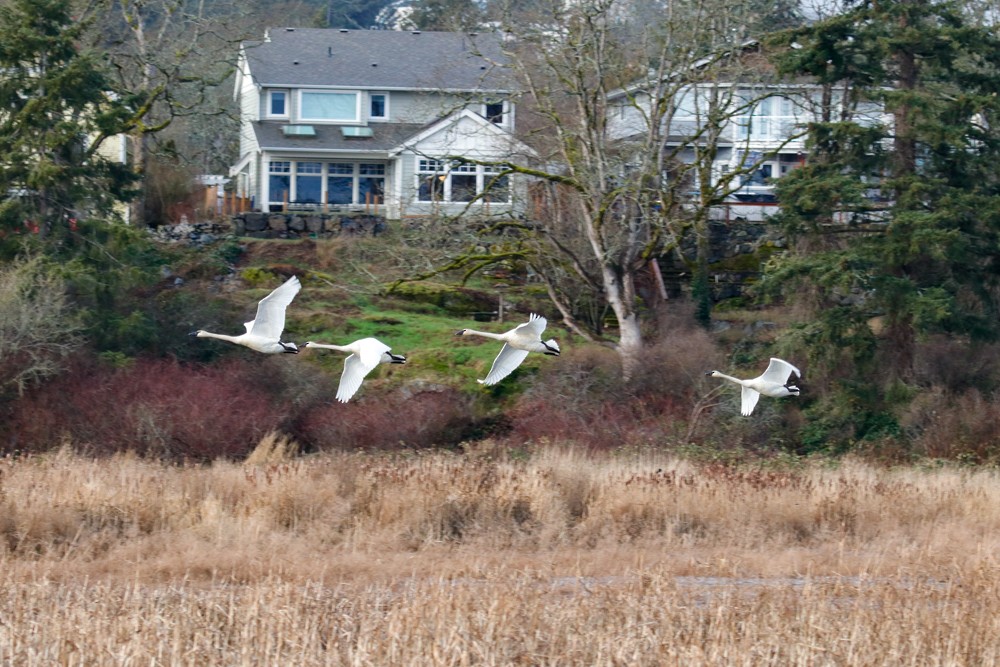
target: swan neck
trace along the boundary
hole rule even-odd
[[[237,337],[224,334],[220,334],[204,331],[202,331],[197,334],[197,337],[205,337],[218,339],[229,342],[235,343],[239,343]]]
[[[333,344],[311,343],[307,347],[316,348],[329,349],[342,352],[350,352],[353,351],[347,348],[349,347]]]
[[[474,335],[489,338],[496,340],[505,340],[504,335],[494,333],[481,331],[470,329],[465,329],[463,335]]]
[[[715,377],[721,378],[740,385],[744,385],[744,381],[738,378],[716,371],[714,374]]]

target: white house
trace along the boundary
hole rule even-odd
[[[783,82],[752,72],[745,72],[746,80],[696,82],[670,87],[671,111],[665,118],[665,149],[676,151],[676,160],[691,163],[695,158],[695,146],[705,146],[704,126],[714,105],[723,110],[714,117],[724,119],[717,137],[713,138],[715,151],[711,172],[718,183],[728,175],[727,184],[718,188],[727,193],[724,215],[758,221],[777,211],[778,203],[774,193],[776,181],[806,160],[806,129],[809,123],[821,120],[823,107],[841,112],[842,91],[834,91],[825,97],[821,86],[808,82]],[[611,107],[609,131],[614,139],[624,141],[647,132],[652,98],[646,91],[648,86],[637,85],[634,89],[617,91],[609,101]],[[849,120],[865,125],[892,121],[876,103],[861,102],[852,107]]]
[[[241,112],[240,160],[229,170],[239,196],[250,197],[254,209],[271,212],[288,206],[335,210],[376,210],[389,218],[457,213],[467,209],[474,213],[500,213],[516,207],[518,181],[502,174],[502,167],[476,163],[523,159],[531,151],[514,138],[515,108],[512,85],[508,84],[499,35],[477,33],[284,28],[269,30],[263,41],[242,44],[235,89]]]

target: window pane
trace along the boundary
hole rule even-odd
[[[475,197],[476,191],[476,176],[468,174],[452,174],[451,179],[451,201],[456,202],[469,202]]]
[[[356,94],[350,93],[332,93],[302,92],[301,97],[302,107],[300,116],[306,119],[356,121]]]
[[[299,203],[320,203],[321,199],[321,179],[319,176],[298,174],[296,178],[296,201]]]
[[[290,177],[287,175],[280,175],[272,174],[269,178],[269,197],[271,202],[281,202],[285,200],[289,194],[290,190]]]
[[[380,203],[384,202],[384,179],[380,178],[361,178],[359,181],[359,203]]]
[[[286,115],[286,94],[283,92],[271,92],[271,102],[270,115]]]
[[[385,95],[379,94],[372,94],[370,100],[370,117],[380,118],[385,117],[386,113],[385,108]]]
[[[761,186],[768,185],[772,175],[772,164],[763,164],[757,171],[753,173],[748,181],[748,185],[759,185]]]
[[[354,171],[354,167],[353,164],[343,163],[330,163],[328,166],[328,172],[331,174],[340,174],[353,175]]]
[[[490,121],[496,124],[501,124],[503,121],[503,102],[493,102],[485,104],[485,117]]]
[[[442,200],[443,187],[444,177],[437,175],[426,176],[421,178],[419,187],[418,196],[419,201],[428,202],[434,201],[435,202]]]
[[[327,183],[327,202],[331,204],[351,204],[353,192],[353,177],[335,176],[337,177],[329,177]]]
[[[510,199],[510,190],[509,179],[507,175],[496,177],[487,173],[484,177],[484,188],[486,191],[484,198],[487,202],[502,203],[509,203]]]

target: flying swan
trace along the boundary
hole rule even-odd
[[[507,376],[521,364],[530,352],[538,352],[549,355],[560,356],[560,347],[554,339],[542,341],[541,336],[547,325],[547,319],[532,312],[527,323],[523,323],[511,330],[500,334],[467,329],[456,332],[458,336],[473,335],[503,341],[504,345],[495,360],[487,377],[477,382],[488,386],[495,384]]]
[[[297,276],[293,276],[259,302],[255,319],[245,324],[246,333],[236,336],[231,336],[198,330],[189,334],[201,338],[215,338],[247,347],[258,352],[269,354],[280,353],[290,353],[297,354],[299,350],[294,342],[282,342],[280,338],[285,325],[285,310],[302,287]]]
[[[368,337],[358,340],[346,345],[323,344],[312,342],[307,342],[304,347],[329,349],[350,353],[345,362],[336,397],[338,401],[346,403],[357,391],[360,387],[364,378],[377,366],[382,363],[405,364],[406,360],[405,356],[390,353],[391,348],[375,338]]]
[[[742,397],[741,414],[748,417],[754,409],[761,394],[778,398],[793,395],[797,396],[801,393],[799,388],[793,384],[792,375],[801,378],[801,372],[793,365],[779,358],[771,358],[768,366],[764,373],[758,377],[751,379],[743,380],[712,370],[705,375],[724,379],[742,386]]]

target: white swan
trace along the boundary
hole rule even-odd
[[[255,319],[245,324],[246,333],[236,336],[231,336],[198,330],[189,334],[201,338],[214,338],[242,345],[256,351],[269,354],[278,353],[296,353],[300,352],[294,342],[282,342],[280,338],[285,325],[285,310],[302,287],[297,276],[293,276],[259,302]]]
[[[503,341],[504,345],[495,360],[486,378],[477,382],[486,385],[493,385],[507,376],[521,364],[530,352],[538,352],[549,355],[559,356],[560,350],[558,343],[553,339],[542,341],[541,336],[547,325],[546,318],[532,313],[528,321],[507,332],[498,334],[467,329],[459,330],[456,335],[474,335]]]
[[[346,403],[357,391],[360,387],[364,378],[377,366],[381,363],[405,364],[407,359],[403,356],[390,353],[391,348],[375,338],[369,337],[355,341],[347,345],[322,344],[311,342],[307,342],[304,347],[330,349],[342,352],[349,352],[350,356],[346,358],[336,397],[338,401]]]
[[[755,407],[761,394],[773,397],[782,397],[800,394],[800,389],[792,383],[792,375],[801,378],[801,372],[790,363],[778,358],[771,358],[768,366],[764,373],[756,378],[743,380],[715,371],[709,371],[705,375],[725,379],[742,386],[742,397],[741,413],[745,416],[750,415]]]

